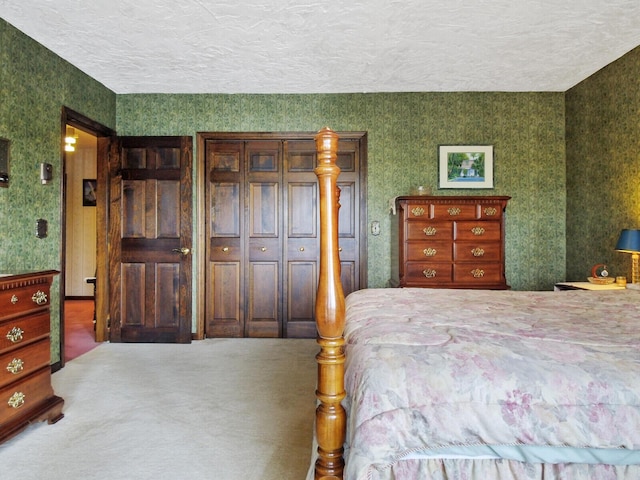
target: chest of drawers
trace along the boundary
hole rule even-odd
[[[510,197],[480,196],[453,197],[449,196],[409,196],[396,198],[397,230],[398,235],[399,287],[463,288],[506,289],[504,241],[505,225],[505,210]]]
[[[19,432],[30,423],[45,420],[53,424],[62,418],[63,400],[54,394],[51,382],[50,351],[50,286],[56,271],[46,271],[4,276],[0,276],[0,442],[6,440]]]

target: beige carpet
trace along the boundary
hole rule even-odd
[[[305,478],[309,464],[315,404],[316,365],[315,355],[319,348],[314,340],[239,339],[211,339],[186,345],[148,344],[104,344],[68,363],[65,368],[53,375],[54,390],[65,399],[64,418],[55,425],[37,424],[0,446],[0,477],[26,480],[153,479],[182,480],[300,480]]]

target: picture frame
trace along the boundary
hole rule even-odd
[[[96,206],[96,197],[97,179],[83,179],[82,188],[82,202],[83,206],[94,207]]]
[[[440,145],[438,154],[439,162],[439,181],[438,185],[440,189],[494,189],[494,152],[493,145]]]

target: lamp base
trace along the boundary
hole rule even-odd
[[[632,256],[632,283],[636,284],[636,283],[640,284],[640,270],[639,266],[640,260],[640,255],[637,253],[633,253]]]

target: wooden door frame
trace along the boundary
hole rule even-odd
[[[99,139],[110,138],[115,135],[115,131],[63,105],[61,115],[61,180],[62,184],[61,193],[61,209],[60,284],[60,369],[65,363],[64,354],[65,340],[64,329],[65,323],[64,318],[65,312],[64,305],[66,294],[66,247],[65,249],[67,224],[66,211],[66,190],[63,183],[67,173],[66,154],[64,150],[64,140],[67,124],[98,138],[97,159],[97,176],[96,223],[97,229],[96,278],[106,279],[108,258],[107,251],[108,210],[107,193],[108,153],[104,151],[104,145],[110,143]],[[108,281],[99,281],[96,285],[95,299],[96,305],[96,342],[102,342],[108,340],[107,329],[108,302]]]
[[[285,140],[313,140],[318,132],[196,132],[196,147],[197,151],[196,166],[197,170],[195,184],[197,229],[194,260],[197,273],[194,287],[196,291],[195,306],[196,330],[194,334],[194,339],[205,339],[206,265],[207,238],[205,238],[206,206],[205,190],[206,176],[205,167],[206,163],[205,152],[205,143],[209,140],[272,140],[276,139]],[[367,189],[368,138],[366,131],[346,131],[337,133],[340,139],[359,141],[361,161],[358,180],[360,184],[360,194],[357,200],[360,204],[359,275],[360,289],[366,288],[368,280],[368,234]]]

